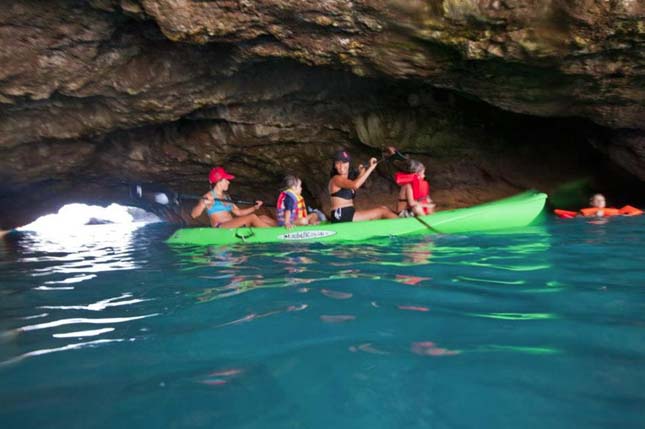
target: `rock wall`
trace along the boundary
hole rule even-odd
[[[186,193],[204,192],[207,172],[214,164],[224,164],[238,175],[234,190],[239,197],[274,199],[281,176],[288,171],[303,176],[309,200],[325,207],[330,153],[346,146],[356,158],[365,160],[390,144],[427,162],[436,200],[444,207],[462,206],[502,196],[533,186],[550,192],[570,180],[586,177],[602,185],[632,183],[641,188],[645,177],[645,5],[631,0],[578,0],[574,1],[496,0],[426,1],[404,0],[324,1],[92,0],[18,0],[0,9],[0,229],[22,224],[71,201],[132,203],[128,189],[133,182]],[[383,163],[358,200],[363,205],[392,201],[391,164]]]

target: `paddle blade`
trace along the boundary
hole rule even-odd
[[[397,150],[390,158],[392,160],[396,160],[403,161],[408,160],[408,157],[404,155]]]
[[[165,193],[155,193],[154,197],[154,201],[158,204],[164,205],[168,205],[170,202],[169,198],[168,197]]]

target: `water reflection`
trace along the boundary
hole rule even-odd
[[[37,308],[46,309],[75,310],[102,311],[110,307],[116,307],[126,305],[130,305],[152,300],[153,299],[128,299],[124,300],[124,298],[130,298],[134,295],[130,293],[125,293],[119,296],[106,299],[86,305],[48,305],[40,306]]]
[[[76,350],[84,348],[93,347],[100,345],[104,345],[108,343],[112,343],[125,341],[125,339],[102,339],[84,342],[69,344],[60,347],[45,349],[41,349],[25,353],[7,360],[0,362],[0,367],[15,364],[27,358],[45,355],[53,353],[72,350]]]
[[[550,247],[550,236],[544,228],[534,229],[523,235],[516,235],[510,244],[501,244],[497,236],[484,236],[481,241],[485,243],[488,237],[496,245],[489,248],[464,244],[473,241],[466,236],[431,236],[358,245],[350,244],[342,246],[298,245],[287,245],[215,246],[172,249],[179,257],[182,270],[190,271],[198,270],[197,276],[214,284],[192,294],[198,302],[207,302],[217,299],[228,298],[254,290],[300,286],[299,292],[306,293],[312,288],[301,286],[313,283],[345,281],[353,279],[374,282],[383,281],[418,287],[431,287],[433,283],[433,272],[455,271],[451,282],[476,285],[527,286],[527,278],[521,274],[548,271],[551,265],[546,256]],[[345,300],[354,296],[352,291],[323,286],[318,289],[322,295],[335,300]],[[553,284],[554,279],[548,277],[542,285]],[[468,275],[473,270],[487,275]]]
[[[5,240],[2,257],[11,262],[4,274],[6,290],[14,291],[11,299],[0,303],[0,323],[1,363],[5,365],[19,362],[25,359],[61,351],[68,351],[131,340],[119,326],[131,326],[138,321],[158,316],[160,312],[143,309],[144,305],[155,301],[157,297],[142,297],[128,288],[128,281],[111,283],[109,288],[91,287],[105,283],[101,273],[142,269],[148,262],[142,249],[148,242],[139,228],[148,224],[143,222],[131,222],[123,224],[81,225],[70,229],[41,229],[17,234]],[[92,337],[108,337],[85,342],[79,340]],[[90,313],[98,314],[98,317],[86,317]],[[90,325],[104,325],[93,329]]]
[[[265,290],[265,297],[282,296],[286,304],[267,309],[251,307],[247,313],[230,315],[212,326],[223,328],[259,321],[273,315],[314,308],[316,321],[326,325],[349,325],[376,317],[422,317],[430,320],[440,314],[450,314],[479,319],[517,321],[556,319],[557,315],[538,311],[529,312],[511,302],[501,305],[478,298],[477,307],[460,301],[459,294],[499,288],[493,293],[507,293],[506,288],[538,290],[535,279],[540,279],[543,288],[553,291],[561,290],[558,280],[548,277],[550,237],[545,231],[515,237],[507,244],[497,236],[481,236],[474,247],[472,238],[465,236],[434,236],[341,246],[299,245],[220,246],[168,248],[175,261],[170,264],[191,283],[192,287],[180,287],[176,293],[196,305],[239,298],[248,292]],[[142,268],[148,263],[137,244],[134,228],[112,225],[94,225],[80,228],[72,234],[47,236],[27,235],[20,242],[20,262],[28,264],[33,277],[54,276],[38,284],[35,291],[50,291],[53,300],[32,307],[32,311],[23,317],[43,318],[16,330],[21,333],[71,326],[72,330],[51,332],[51,337],[59,340],[97,336],[119,336],[116,325],[163,314],[158,311],[129,315],[106,313],[128,308],[148,308],[159,296],[143,297],[127,289],[97,297],[93,300],[77,299],[72,302],[60,300],[54,292],[74,290],[76,284],[98,280],[99,271]],[[101,312],[99,318],[62,316],[74,312]],[[441,353],[445,347],[419,349],[417,354]],[[88,330],[88,324],[108,325]]]
[[[411,352],[422,356],[453,356],[462,353],[458,350],[452,350],[445,348],[437,346],[434,342],[430,341],[421,341],[412,343],[411,348]]]
[[[36,276],[50,275],[54,273],[79,274],[56,282],[61,283],[75,283],[91,278],[87,273],[94,273],[115,270],[127,270],[136,269],[146,262],[145,260],[136,260],[131,256],[136,246],[133,241],[135,232],[145,224],[134,223],[128,224],[84,225],[71,230],[49,230],[45,232],[23,232],[18,242],[19,262],[32,264],[31,275]]]
[[[31,270],[76,263],[76,259],[42,252],[43,256],[62,258],[1,266],[4,284],[0,306],[2,329],[14,328],[16,337],[0,344],[0,360],[15,364],[0,369],[9,381],[0,386],[5,408],[19,425],[20,411],[28,408],[50,418],[61,411],[91,409],[122,394],[140,410],[152,410],[144,418],[154,420],[160,398],[177,404],[148,425],[163,425],[165,418],[185,427],[227,416],[227,426],[270,427],[335,425],[327,420],[329,397],[335,400],[334,416],[353,415],[378,403],[386,404],[370,422],[345,419],[341,427],[396,426],[404,414],[416,416],[404,422],[413,428],[437,421],[455,426],[476,426],[476,422],[455,421],[463,412],[461,408],[448,418],[437,420],[439,413],[448,413],[462,390],[501,403],[520,396],[517,419],[525,414],[525,403],[548,403],[552,390],[582,400],[608,391],[593,368],[604,368],[602,359],[611,359],[621,371],[610,383],[635,402],[640,396],[642,307],[636,297],[643,270],[633,246],[626,245],[608,252],[602,241],[587,242],[589,233],[561,238],[543,231],[510,235],[444,236],[405,238],[349,245],[267,245],[170,249],[161,242],[168,234],[159,234],[146,246],[130,246],[130,257],[141,264],[129,271],[59,273],[33,278]],[[102,422],[117,427],[131,407],[125,403],[115,414],[107,414]],[[58,392],[92,391],[98,384],[107,395],[95,398],[66,396]],[[420,397],[425,402],[446,400],[421,417],[413,407]],[[591,270],[583,261],[611,265],[601,270]],[[75,289],[41,291],[34,286]],[[311,421],[293,420],[312,413]]]
[[[305,310],[308,308],[308,304],[302,304],[298,305],[288,305],[288,306],[261,313],[253,313],[247,314],[240,318],[217,325],[216,328],[220,328],[228,326],[236,325],[252,321],[271,316],[283,313],[292,312],[297,312]]]

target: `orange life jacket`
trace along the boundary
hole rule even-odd
[[[301,195],[296,194],[292,189],[288,189],[282,192],[281,192],[278,198],[276,206],[277,208],[277,216],[279,224],[284,225],[285,221],[284,215],[286,207],[285,202],[285,198],[291,198],[296,204],[296,209],[291,214],[291,223],[295,222],[299,218],[307,218],[307,210],[306,205],[304,199]]]
[[[420,179],[416,173],[409,173],[397,172],[394,177],[397,185],[402,186],[407,184],[411,185],[413,193],[413,199],[420,202],[425,203],[429,202],[429,198],[430,188],[429,183],[425,180]],[[426,213],[428,212],[428,208],[423,208]]]
[[[619,209],[613,208],[606,208],[602,209],[594,208],[584,208],[579,211],[585,216],[596,216],[597,211],[603,211],[603,217],[607,217],[619,215],[634,216],[643,214],[643,211],[632,206],[627,205]]]
[[[601,208],[592,207],[580,209],[580,212],[583,216],[588,217],[598,216],[598,212],[602,212],[602,217],[608,217],[615,216],[620,214],[619,210],[615,208]]]
[[[578,212],[565,210],[559,209],[555,209],[554,212],[558,217],[567,219],[574,218],[578,215]]]
[[[573,218],[580,214],[580,215],[588,217],[596,216],[597,213],[602,210],[603,212],[603,217],[609,217],[619,215],[632,216],[641,215],[645,212],[628,204],[620,209],[612,208],[606,208],[602,209],[596,208],[585,208],[580,210],[579,212],[557,209],[553,210],[556,215],[562,218]]]
[[[619,214],[629,216],[641,215],[644,213],[643,210],[641,210],[632,206],[628,205],[626,205],[619,210]]]

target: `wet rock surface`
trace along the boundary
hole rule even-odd
[[[206,175],[211,166],[223,164],[238,176],[231,193],[239,198],[273,200],[282,176],[288,172],[303,176],[307,198],[315,205],[327,207],[326,186],[331,152],[345,146],[357,160],[365,161],[391,144],[427,163],[435,200],[443,207],[457,207],[501,197],[532,186],[549,192],[572,179],[588,178],[597,190],[645,181],[645,7],[638,1],[423,1],[259,1],[151,0],[13,1],[0,11],[0,229],[22,224],[71,201],[147,203],[130,198],[131,184],[143,184],[145,189],[203,193],[207,186]],[[396,166],[385,161],[359,196],[358,205],[392,204],[396,189],[389,180]],[[186,213],[150,204],[149,208],[173,219]]]

